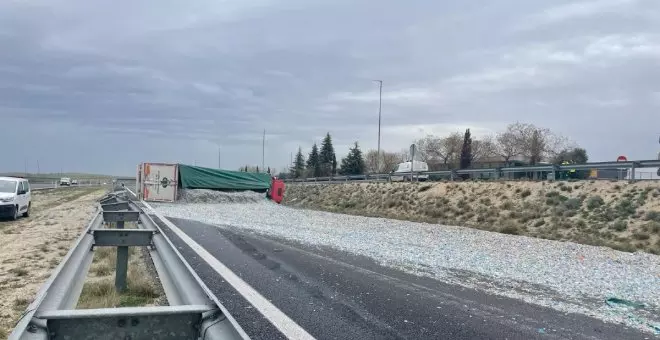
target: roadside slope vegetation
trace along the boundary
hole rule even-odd
[[[605,246],[624,251],[643,251],[660,255],[660,185],[656,182],[639,182],[633,183],[608,181],[550,182],[520,182],[387,183],[354,183],[327,185],[288,184],[283,203],[289,206],[366,216],[471,227],[490,231],[556,240],[562,240],[598,246]]]

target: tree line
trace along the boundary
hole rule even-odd
[[[318,177],[331,176],[337,174],[337,161],[330,133],[327,133],[322,142],[320,149],[315,142],[306,160],[300,147],[299,148],[290,171],[291,176],[295,178],[306,177]]]
[[[431,170],[441,169],[470,168],[475,163],[502,163],[509,166],[514,161],[520,161],[526,164],[535,165],[544,162],[559,164],[566,161],[570,163],[588,163],[588,156],[586,150],[577,146],[566,138],[553,132],[549,129],[540,127],[527,123],[516,122],[508,125],[504,131],[474,139],[469,128],[464,133],[455,132],[445,136],[428,135],[415,141],[416,147],[415,160],[425,161]],[[354,175],[368,173],[384,173],[393,171],[400,162],[410,161],[411,156],[407,149],[397,152],[370,150],[364,153],[360,150],[357,140],[338,166],[331,136],[328,132],[322,141],[320,149],[315,142],[306,158],[300,146],[288,175],[293,178],[310,177],[325,177],[335,175]]]
[[[485,162],[510,164],[513,160],[518,160],[530,165],[534,165],[544,162],[559,164],[564,161],[575,163],[586,163],[588,159],[586,150],[577,146],[567,138],[555,133],[549,129],[540,127],[527,123],[516,122],[508,125],[504,131],[477,139],[473,139],[468,128],[462,136],[458,131],[447,136],[428,135],[416,141],[419,159],[428,163],[433,163],[449,168],[466,168],[476,162]]]

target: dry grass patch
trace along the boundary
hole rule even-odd
[[[137,248],[129,246],[129,263],[127,277],[127,290],[121,293],[117,293],[114,286],[116,262],[116,247],[100,247],[95,249],[94,257],[90,271],[83,288],[77,307],[80,309],[125,307],[154,305],[161,295],[158,285],[147,271],[141,254]]]
[[[3,268],[0,273],[0,334],[7,334],[39,288],[52,273],[66,251],[60,254],[56,248],[60,239],[70,239],[77,236],[87,224],[91,217],[96,211],[96,199],[103,195],[104,189],[92,188],[76,189],[68,190],[53,190],[49,192],[33,192],[31,216],[14,221],[0,221],[2,251],[0,251],[0,262]]]
[[[21,267],[17,267],[15,268],[11,268],[8,272],[13,274],[16,276],[20,277],[25,276],[29,274],[29,271]]]
[[[32,300],[28,298],[23,297],[19,297],[14,300],[14,310],[18,311],[22,311],[26,309],[29,304],[30,304]]]

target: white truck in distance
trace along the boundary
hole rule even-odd
[[[426,162],[418,161],[414,161],[412,166],[410,161],[399,164],[392,172],[390,177],[392,181],[409,181],[414,178],[417,181],[425,181],[428,179],[428,175],[424,174],[419,174],[419,172],[424,172],[428,171],[428,166]],[[414,167],[413,172],[413,176],[411,176],[411,167]]]
[[[59,185],[62,186],[70,186],[71,184],[71,179],[69,178],[64,177],[60,179]]]

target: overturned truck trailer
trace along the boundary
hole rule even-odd
[[[266,197],[278,203],[282,201],[284,190],[284,184],[282,180],[265,173],[253,173],[216,169],[180,164],[156,163],[140,163],[138,167],[136,179],[136,191],[140,199],[147,201],[164,202],[173,202],[177,199],[178,189],[205,189],[221,191],[248,191],[263,192]]]

